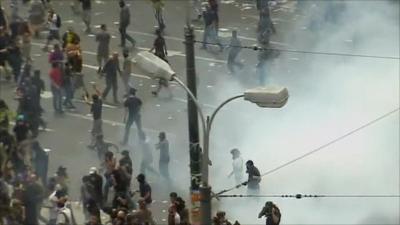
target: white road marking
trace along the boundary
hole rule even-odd
[[[117,109],[118,107],[111,105],[110,105],[103,103],[103,107],[113,109]],[[86,102],[80,99],[73,99],[74,102],[77,102],[86,104]]]
[[[67,115],[73,117],[82,119],[91,121],[93,120],[90,116],[79,114],[66,112],[65,115]],[[113,126],[116,126],[125,128],[125,124],[120,122],[112,121],[113,120],[102,119],[103,123]],[[143,128],[144,131],[155,134],[159,134],[160,131],[159,130],[155,130],[147,128]],[[176,135],[172,133],[168,133],[167,131],[167,135],[170,137],[176,138]],[[135,129],[134,127],[133,129]]]

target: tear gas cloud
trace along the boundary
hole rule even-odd
[[[230,104],[221,111],[215,121],[211,138],[210,155],[213,165],[210,170],[211,183],[215,192],[234,186],[234,180],[226,178],[232,167],[230,149],[236,147],[240,149],[244,160],[252,159],[262,174],[272,169],[314,149],[399,107],[399,59],[368,58],[288,53],[282,52],[279,58],[270,64],[268,72],[268,83],[286,86],[291,94],[288,103],[283,109],[264,109],[240,100]],[[349,136],[345,139],[331,145],[320,151],[264,177],[261,184],[261,194],[317,194],[372,195],[399,194],[399,113],[395,112],[384,119]],[[312,5],[310,10],[299,16],[293,29],[282,31],[285,42],[291,45],[287,48],[319,52],[332,52],[399,57],[399,1],[305,1]],[[226,211],[229,218],[238,220],[243,224],[262,224],[265,222],[256,218],[266,200],[272,200],[281,208],[283,224],[348,224],[399,223],[399,198],[354,198],[284,199],[224,198],[213,204]],[[214,104],[252,87],[228,78],[226,74],[217,74],[217,85],[225,88],[220,88]],[[246,194],[246,188],[242,188],[226,194]],[[331,20],[325,19],[326,13],[336,13],[337,18]],[[335,7],[340,3],[340,10],[335,12],[328,6]],[[243,77],[256,72],[253,70],[239,75]],[[256,64],[256,61],[247,61],[247,65]]]

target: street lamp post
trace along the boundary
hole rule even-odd
[[[200,104],[197,98],[190,88],[191,83],[188,80],[188,87],[184,84],[170,67],[169,65],[152,54],[147,52],[142,52],[138,54],[137,62],[147,70],[152,71],[152,75],[156,77],[171,81],[176,81],[186,92],[188,96],[188,101],[194,104],[196,106],[191,108],[192,110],[196,108],[201,120],[202,131],[203,135],[203,148],[201,172],[201,179],[200,194],[201,204],[200,209],[201,225],[208,225],[212,224],[211,197],[211,188],[208,183],[209,175],[208,166],[211,164],[209,158],[209,149],[210,133],[214,119],[223,106],[236,99],[241,98],[256,104],[260,107],[269,108],[280,108],[285,105],[289,97],[288,90],[283,87],[266,87],[251,89],[244,92],[244,94],[238,95],[230,98],[221,103],[209,117],[205,118]],[[189,116],[189,118],[189,124],[191,121]]]

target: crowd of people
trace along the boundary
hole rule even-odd
[[[152,202],[152,188],[145,178],[149,172],[159,175],[167,181],[170,179],[169,166],[170,159],[169,144],[166,133],[161,130],[156,148],[160,153],[158,172],[152,165],[153,159],[150,144],[142,126],[141,117],[142,100],[136,96],[136,90],[130,83],[131,65],[130,50],[125,42],[130,42],[132,48],[136,46],[136,42],[126,31],[131,22],[130,9],[124,1],[118,1],[120,9],[119,20],[120,43],[123,57],[122,70],[119,61],[120,57],[117,51],[110,55],[110,46],[111,36],[105,24],[100,25],[100,31],[96,33],[98,73],[100,77],[105,77],[106,88],[100,91],[96,84],[92,84],[92,90],[86,87],[82,71],[83,61],[80,36],[69,26],[61,36],[62,19],[52,6],[51,0],[23,0],[23,4],[29,4],[29,14],[27,18],[20,17],[18,13],[18,3],[13,3],[10,16],[0,6],[0,73],[8,80],[13,79],[16,85],[16,98],[19,106],[14,110],[9,107],[6,101],[0,100],[0,225],[11,225],[15,224],[36,225],[39,221],[51,225],[72,225],[77,223],[70,197],[69,175],[65,166],[59,166],[55,174],[48,178],[49,150],[43,148],[38,139],[39,131],[48,129],[42,115],[45,111],[41,105],[41,94],[47,89],[40,70],[34,69],[31,53],[32,38],[40,38],[42,30],[49,30],[42,50],[48,54],[50,89],[52,95],[53,107],[56,114],[63,114],[65,110],[75,110],[73,100],[81,89],[81,97],[90,107],[92,118],[91,140],[87,148],[95,150],[98,155],[100,166],[90,168],[88,174],[83,175],[80,189],[81,203],[86,224],[91,225],[107,224],[118,225],[133,225],[156,224],[151,208]],[[124,136],[120,144],[125,147],[129,142],[131,126],[135,123],[138,131],[139,143],[143,155],[139,175],[133,176],[133,164],[129,150],[119,151],[119,147],[104,140],[102,116],[103,101],[106,101],[109,91],[113,91],[113,103],[117,105],[121,104],[118,94],[118,73],[125,84],[125,93],[122,97],[122,106],[126,109]],[[219,21],[217,0],[209,0],[203,13],[201,9],[201,0],[195,0],[193,5],[197,20],[204,19],[205,29],[202,48],[207,49],[210,41],[223,51],[224,47],[218,37]],[[249,179],[243,180],[243,160],[238,149],[232,149],[233,169],[229,176],[234,175],[237,184],[247,185],[250,191],[258,192],[261,174],[250,159],[245,163]],[[151,0],[157,24],[156,38],[150,51],[158,57],[168,63],[168,53],[165,40],[163,36],[166,28],[163,16],[164,4],[163,0]],[[171,191],[167,225],[190,225],[189,214],[184,198]],[[258,41],[265,45],[269,45],[269,36],[276,31],[270,19],[268,1],[257,0],[257,8],[260,14],[260,20],[258,28]],[[74,13],[81,15],[86,28],[85,33],[89,34],[93,32],[91,28],[92,0],[72,0],[71,7]],[[231,73],[235,73],[237,68],[241,69],[243,65],[236,59],[242,47],[237,32],[233,30],[229,48],[228,68]],[[272,202],[268,202],[258,217],[267,216],[267,225],[275,225],[280,223],[280,211]],[[225,212],[218,211],[212,222],[216,225],[240,224],[229,222],[225,217]],[[158,88],[151,93],[156,97],[163,86],[168,89],[168,81],[160,79]],[[48,209],[48,217],[42,215],[43,209]],[[107,220],[102,220],[102,214],[108,215]],[[116,153],[120,153],[122,157],[117,158]]]

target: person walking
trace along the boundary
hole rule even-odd
[[[21,36],[22,40],[22,44],[21,48],[23,60],[25,61],[32,60],[31,55],[31,47],[32,31],[28,21],[25,20],[21,25],[19,29],[19,33]]]
[[[203,44],[201,48],[203,49],[207,49],[207,47],[208,39],[212,39],[215,43],[215,44],[219,46],[221,52],[223,51],[223,47],[218,37],[218,27],[217,29],[218,23],[218,17],[215,10],[214,10],[208,5],[207,4],[205,12],[203,14],[204,24],[205,26],[203,36]]]
[[[44,7],[42,3],[38,0],[32,0],[28,14],[28,19],[31,26],[34,37],[38,38],[40,33],[40,31],[45,21],[45,16],[46,12]]]
[[[252,160],[248,160],[246,163],[246,168],[247,168],[246,172],[248,175],[248,179],[245,183],[247,184],[247,189],[249,193],[259,193],[260,186],[259,184],[261,180],[261,176],[259,171],[258,169],[254,164]]]
[[[236,184],[241,184],[243,181],[243,160],[241,156],[240,157],[240,152],[237,148],[233,149],[230,152],[232,155],[233,162],[232,163],[233,170],[232,171],[228,176],[229,179],[233,174],[235,179]]]
[[[229,71],[233,74],[237,71],[235,71],[235,66],[239,67],[239,69],[242,69],[244,65],[241,62],[237,61],[236,60],[237,57],[241,50],[242,44],[241,46],[241,41],[238,39],[236,30],[235,30],[233,31],[232,32],[232,36],[230,42],[229,48],[230,48],[228,56],[227,65]]]
[[[121,77],[125,88],[125,91],[127,95],[129,94],[130,86],[134,86],[132,85],[130,85],[130,80],[132,69],[132,65],[131,60],[129,56],[129,51],[125,50],[123,52],[124,61],[123,59],[123,66],[122,73]]]
[[[102,94],[102,97],[105,101],[110,90],[111,89],[113,89],[113,94],[114,102],[115,104],[119,104],[118,98],[117,95],[118,91],[118,87],[117,72],[122,76],[119,64],[118,53],[114,52],[111,58],[107,61],[102,70],[102,73],[105,74],[106,80],[106,87]]]
[[[122,143],[124,145],[128,144],[129,139],[129,135],[132,124],[135,122],[139,133],[142,132],[141,115],[140,113],[142,104],[142,100],[136,96],[136,90],[137,89],[131,88],[129,92],[129,96],[125,99],[124,103],[125,111],[125,119],[124,117],[125,124],[125,130],[124,137]],[[126,115],[128,115],[128,117],[126,120]]]
[[[91,106],[90,111],[93,117],[93,121],[91,133],[91,143],[87,147],[93,149],[96,145],[97,137],[101,135],[103,135],[102,124],[102,109],[103,103],[101,97],[101,93],[97,88],[95,84],[93,84],[93,89],[94,89],[96,93],[92,95],[92,102],[89,102],[87,94],[85,97],[85,102],[89,105]]]
[[[72,69],[70,64],[68,63],[70,62],[66,62],[64,65],[63,72],[63,85],[65,93],[65,98],[63,104],[66,107],[70,109],[75,109],[75,107],[72,102],[73,96],[74,94],[72,76]]]
[[[52,62],[52,67],[49,73],[50,80],[51,84],[51,90],[53,97],[53,106],[56,113],[63,113],[62,104],[62,75],[61,70],[59,67],[58,63]]]
[[[163,177],[168,179],[170,178],[169,171],[169,163],[170,159],[169,148],[169,143],[166,137],[166,136],[165,132],[160,132],[158,138],[159,136],[159,141],[156,145],[156,149],[160,151],[159,166],[159,172]]]
[[[94,200],[97,205],[98,208],[102,208],[103,204],[102,199],[103,201],[103,194],[102,190],[103,186],[103,178],[101,175],[100,176],[96,167],[91,167],[89,172],[88,179],[91,186],[93,187],[92,194]]]
[[[140,148],[142,151],[142,159],[140,167],[140,172],[143,174],[145,174],[147,170],[151,172],[157,176],[159,176],[159,173],[152,167],[153,159],[152,150],[149,143],[149,139],[148,139],[143,131],[141,132],[139,132],[139,142]]]
[[[121,35],[121,41],[120,46],[124,48],[127,40],[130,42],[131,42],[133,48],[135,46],[136,42],[127,32],[126,30],[130,23],[130,12],[129,8],[126,4],[125,1],[121,0],[119,3],[120,9],[121,7],[120,14],[119,27],[119,31]]]
[[[164,31],[166,27],[164,22],[163,15],[163,10],[164,4],[163,0],[152,0],[153,4],[154,11],[155,13],[155,17],[158,24],[158,31],[159,29],[162,33]]]
[[[109,32],[108,32],[105,24],[102,24],[100,27],[101,31],[100,32],[96,34],[96,42],[98,42],[97,49],[97,62],[99,66],[98,71],[99,75],[101,71],[103,63],[105,64],[109,57],[109,46],[111,38],[111,36]]]
[[[91,16],[92,0],[80,0],[80,2],[82,5],[82,19],[86,26],[85,33],[91,33],[91,26],[90,28],[91,20]]]
[[[60,41],[60,37],[59,30],[61,26],[61,19],[59,15],[55,13],[54,9],[50,9],[49,12],[48,16],[49,32],[45,46],[43,48],[44,51],[47,51],[49,45],[51,41],[55,39],[55,40]]]

